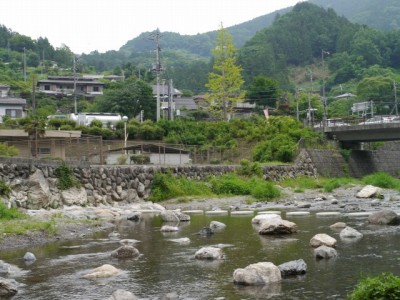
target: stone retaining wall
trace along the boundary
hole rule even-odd
[[[202,180],[209,176],[218,176],[235,171],[238,166],[228,165],[184,165],[165,167],[167,166],[93,166],[69,163],[81,186],[80,188],[73,188],[66,191],[59,190],[57,186],[58,179],[55,175],[55,170],[59,165],[60,161],[50,161],[22,159],[12,159],[0,158],[0,178],[11,185],[12,191],[8,201],[11,206],[33,209],[48,208],[55,208],[65,205],[88,205],[92,206],[107,205],[113,205],[119,202],[130,203],[145,200],[149,197],[154,176],[158,172],[170,172],[176,176],[182,176],[196,180]],[[275,181],[285,177],[293,178],[301,175],[306,176],[316,176],[317,172],[307,152],[303,151],[294,165],[268,166],[264,168],[264,179]]]

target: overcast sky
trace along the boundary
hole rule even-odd
[[[301,0],[0,0],[0,24],[4,25],[14,31],[32,38],[47,37],[53,46],[59,47],[63,44],[67,45],[75,54],[86,53],[96,50],[103,52],[110,50],[117,50],[128,41],[138,36],[140,33],[157,29],[191,35],[219,29],[220,22],[226,27],[242,23],[282,8],[294,5]]]

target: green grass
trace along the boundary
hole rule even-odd
[[[0,235],[7,234],[11,235],[15,234],[18,235],[22,235],[31,232],[40,231],[44,231],[50,234],[56,234],[56,222],[53,220],[45,221],[35,220],[31,218],[27,217],[22,219],[17,219],[5,221],[2,222],[2,226],[0,228]]]
[[[378,186],[376,187],[391,189],[400,190],[400,180],[395,178],[384,172],[379,172],[366,176],[362,179],[363,183],[369,185]]]
[[[279,197],[280,193],[279,189],[272,183],[255,176],[251,178],[243,177],[233,173],[220,176],[211,177],[205,182],[201,182],[184,178],[177,178],[170,174],[155,174],[150,199],[156,202],[174,198],[182,198],[186,203],[188,196],[202,196],[200,197],[217,196],[250,195],[259,200],[264,201]]]
[[[318,189],[323,187],[324,183],[327,180],[324,178],[315,178],[311,177],[301,176],[302,177],[284,179],[280,181],[280,185],[284,187],[292,188],[294,190],[303,191],[308,189],[309,190],[313,190]]]
[[[0,220],[5,220],[20,219],[24,217],[24,214],[20,212],[17,208],[7,208],[6,204],[2,201],[0,201]]]
[[[337,188],[351,185],[360,183],[360,181],[356,179],[348,177],[343,177],[345,178],[335,178],[326,180],[323,186],[324,191],[327,192],[331,192]]]

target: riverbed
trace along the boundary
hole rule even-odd
[[[108,299],[116,289],[123,289],[131,292],[141,299],[163,299],[167,293],[175,293],[177,299],[345,299],[347,294],[353,289],[359,279],[369,275],[377,275],[383,272],[392,272],[399,276],[399,264],[400,234],[399,227],[369,226],[366,217],[355,217],[342,212],[333,216],[318,216],[316,210],[307,215],[297,217],[286,213],[292,209],[279,209],[282,218],[297,223],[298,233],[287,236],[260,236],[250,220],[260,211],[256,210],[249,215],[210,215],[205,213],[193,214],[190,221],[178,223],[179,231],[174,233],[161,233],[160,229],[163,223],[157,213],[143,213],[139,221],[118,220],[113,229],[105,230],[90,236],[63,242],[55,242],[39,247],[27,247],[11,251],[2,251],[1,260],[20,268],[13,276],[19,284],[18,293],[13,299]],[[250,264],[264,261],[268,261],[278,265],[295,259],[304,259],[308,268],[306,275],[284,278],[280,284],[271,286],[253,287],[234,286],[232,274],[236,268],[243,268]],[[309,244],[311,237],[318,233],[326,233],[337,239],[338,258],[329,260],[316,260]],[[137,259],[116,259],[110,257],[110,253],[120,246],[120,239],[136,239],[135,247],[142,253]],[[111,264],[122,271],[119,275],[111,278],[94,280],[83,279],[82,275],[104,264]],[[226,258],[221,261],[199,261],[194,258],[194,253],[203,246],[215,246],[223,248]],[[339,232],[328,227],[340,220],[364,234],[363,238],[356,241],[342,241],[339,236]],[[227,224],[226,228],[210,236],[197,235],[199,231],[214,220]],[[22,258],[26,250],[34,253],[37,259],[33,264],[25,264]],[[185,237],[190,239],[190,243],[183,245],[172,240]],[[121,234],[116,238],[112,231]]]

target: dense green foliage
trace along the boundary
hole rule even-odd
[[[169,173],[166,174],[158,173],[154,176],[150,198],[151,200],[156,202],[173,198],[185,196],[206,196],[212,194],[209,188],[202,182],[187,179],[182,177],[178,179]]]
[[[368,277],[360,281],[356,287],[348,297],[349,300],[391,300],[400,299],[400,278],[391,273],[382,273],[381,275],[373,277]]]
[[[8,146],[8,145],[4,143],[0,143],[0,156],[5,157],[10,157],[18,155],[18,149],[14,146]]]
[[[179,197],[190,196],[202,196],[202,197],[214,195],[250,195],[261,201],[266,201],[280,197],[280,190],[273,184],[258,177],[241,177],[233,173],[209,178],[206,182],[201,182],[181,177],[178,178],[168,173],[167,174],[157,173],[154,178],[150,198],[153,201],[160,201]]]
[[[55,169],[55,175],[56,175],[58,179],[58,183],[57,184],[58,188],[62,190],[66,190],[73,187],[79,187],[80,185],[79,181],[74,177],[73,170],[63,161],[60,166]]]
[[[366,184],[375,186],[383,188],[400,190],[400,180],[384,172],[379,172],[366,176],[363,178],[363,182]]]
[[[0,220],[7,220],[18,219],[23,218],[24,215],[16,208],[8,208],[4,202],[2,201],[0,201]]]

